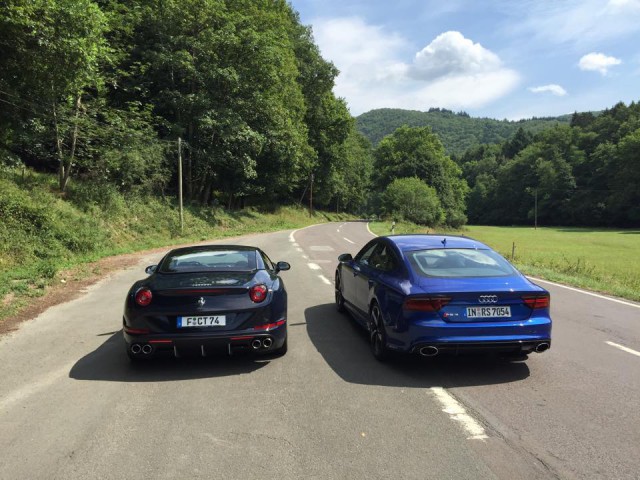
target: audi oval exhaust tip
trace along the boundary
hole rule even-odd
[[[546,342],[544,342],[539,344],[535,347],[535,351],[538,353],[541,353],[549,349],[550,348],[550,344]]]
[[[272,346],[273,342],[274,341],[270,338],[266,338],[263,342],[264,349],[265,348],[270,348]]]
[[[131,345],[130,349],[132,353],[137,355],[138,354],[142,351],[142,348],[140,344],[134,343],[136,344]]]
[[[148,355],[152,353],[153,348],[151,345],[147,344],[146,343],[143,347],[142,345],[142,353],[146,355]]]
[[[258,339],[254,339],[251,344],[252,348],[255,350],[259,349],[262,345],[262,342]]]
[[[432,346],[426,346],[419,349],[420,356],[421,355],[427,357],[432,357],[438,355],[439,351],[438,347]]]

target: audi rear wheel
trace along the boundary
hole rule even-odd
[[[382,319],[382,313],[377,303],[373,303],[370,312],[369,328],[370,340],[370,346],[373,356],[379,361],[383,362],[388,360],[390,353],[387,347],[387,340]]]

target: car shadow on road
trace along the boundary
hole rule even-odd
[[[124,382],[160,382],[231,376],[251,373],[267,366],[270,362],[269,357],[255,357],[248,355],[239,355],[230,357],[222,354],[204,357],[185,358],[161,357],[135,364],[131,363],[126,354],[121,331],[113,334],[99,347],[76,362],[69,372],[69,377],[78,380],[90,380]]]
[[[448,388],[455,387],[499,384],[519,381],[527,378],[531,372],[525,362],[509,362],[494,355],[441,356],[430,358],[405,355],[396,356],[386,363],[381,363],[374,359],[369,348],[368,334],[347,315],[338,313],[333,303],[306,308],[305,313],[308,333],[313,344],[329,365],[341,378],[350,383],[415,388],[444,387]]]

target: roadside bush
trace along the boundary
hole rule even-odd
[[[416,177],[396,179],[388,185],[382,195],[383,209],[386,214],[393,217],[403,218],[418,224],[432,226],[440,224],[444,219],[444,212],[441,206],[436,190],[425,183]]]

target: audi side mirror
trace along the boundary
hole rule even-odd
[[[349,253],[345,253],[338,256],[338,260],[343,263],[352,261],[353,259],[352,255]]]
[[[147,267],[146,266],[145,273],[147,273],[149,275],[153,274],[156,270],[157,269],[157,265],[152,265]]]

